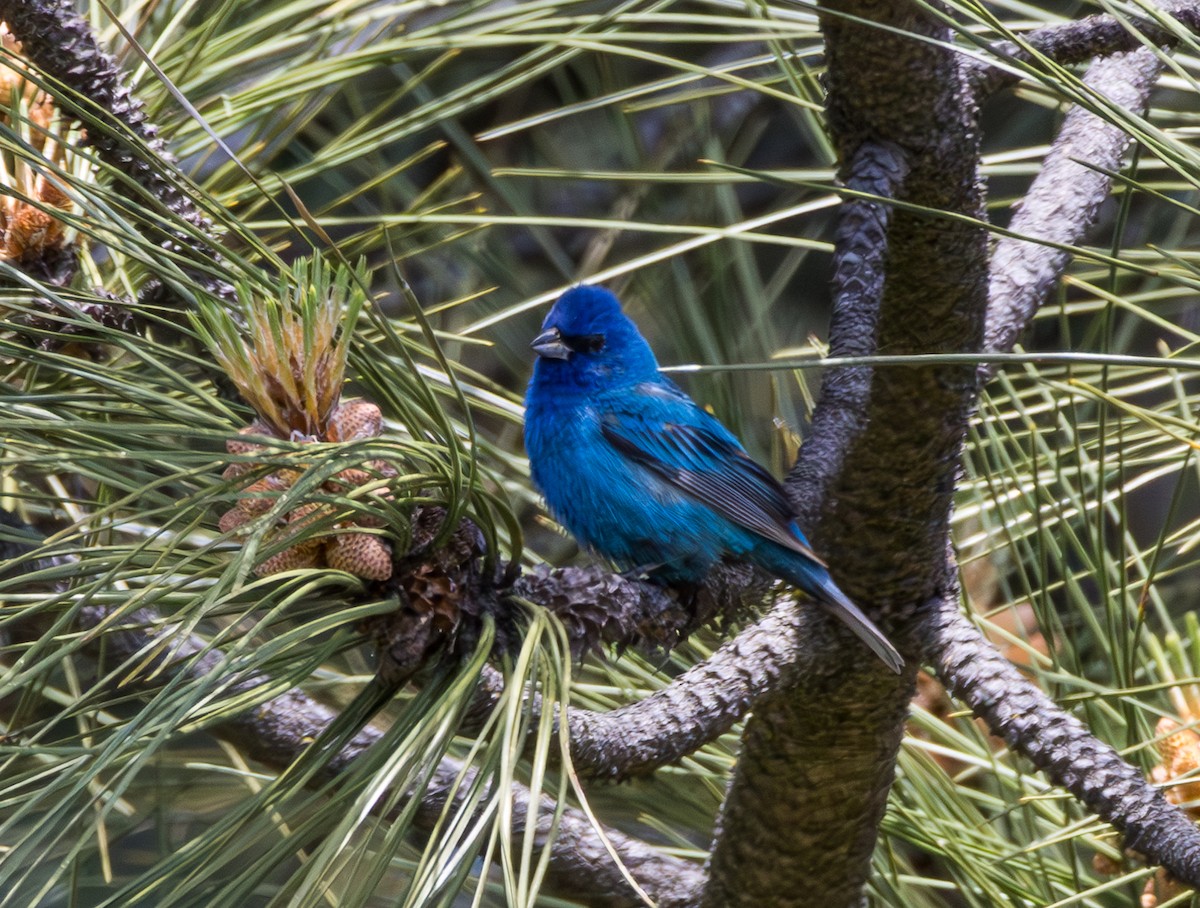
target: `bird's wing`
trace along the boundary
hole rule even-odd
[[[618,406],[606,408],[600,424],[603,436],[621,455],[650,470],[669,483],[740,526],[792,550],[821,565],[825,564],[801,538],[794,523],[795,516],[781,484],[765,469],[749,457],[734,436],[725,427],[672,385],[641,385]]]

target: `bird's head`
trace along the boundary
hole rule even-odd
[[[568,290],[560,296],[543,323],[541,332],[530,345],[540,358],[536,369],[571,373],[582,379],[592,377],[614,380],[645,381],[657,376],[658,367],[651,349],[634,324],[623,312],[616,296],[606,289],[598,286],[580,285]]]

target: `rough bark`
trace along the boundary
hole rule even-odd
[[[1173,47],[1180,43],[1182,35],[1200,30],[1200,6],[1193,2],[1169,2],[1157,5],[1158,18],[1117,18],[1110,15],[1098,15],[1039,29],[1021,37],[1020,43],[999,42],[989,46],[989,55],[1009,61],[1009,68],[981,62],[968,64],[979,96],[983,96],[1019,81],[1023,67],[1041,56],[1062,65],[1070,65],[1136,50],[1148,46]]]
[[[816,646],[809,631],[815,611],[799,610],[789,601],[775,606],[767,615],[720,648],[711,658],[690,668],[662,690],[641,701],[604,713],[573,709],[567,712],[573,767],[583,776],[616,780],[640,774],[680,760],[731,729],[759,701],[784,687],[793,687],[816,659]]]
[[[909,662],[909,671],[897,678],[860,659],[843,637],[828,646],[822,668],[807,683],[755,707],[724,808],[712,858],[706,905],[853,905],[859,901],[892,776],[918,656],[909,618],[946,580],[942,568],[954,484],[967,421],[975,401],[974,370],[958,367],[875,370],[866,367],[834,371],[826,379],[810,438],[789,487],[819,550],[831,553],[835,578],[891,636]],[[830,339],[834,355],[895,354],[974,351],[980,348],[986,299],[986,235],[982,229],[939,217],[938,210],[984,218],[977,166],[979,137],[969,87],[955,54],[937,43],[951,40],[948,28],[909,3],[835,2],[821,9],[827,48],[829,122],[848,188],[930,208],[930,214],[898,209],[889,216],[886,202],[846,202],[836,243],[835,312]],[[850,17],[877,22],[898,32],[873,27]]]
[[[1141,771],[1127,763],[1112,747],[1098,740],[1079,720],[1062,709],[986,641],[981,647],[978,629],[960,612],[957,589],[931,603],[924,623],[927,658],[952,694],[968,704],[992,731],[1104,819],[1123,833],[1124,846],[1167,866],[1175,877],[1193,884],[1200,882],[1200,841],[1194,821],[1167,802],[1161,791],[1150,784]]]
[[[1101,205],[1110,195],[1113,177],[1133,140],[1125,131],[1076,105],[1068,113],[1047,157],[1010,223],[1010,231],[1028,239],[1005,236],[997,242],[991,261],[985,349],[1003,352],[1010,350],[1059,280],[1072,256],[1067,247],[1078,243],[1096,222]],[[1132,115],[1143,115],[1163,64],[1151,49],[1141,49],[1097,61],[1088,70],[1083,83]],[[992,367],[982,367],[979,377],[984,380],[993,372]]]

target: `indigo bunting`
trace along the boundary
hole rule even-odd
[[[526,397],[525,440],[533,480],[554,516],[585,546],[625,568],[641,568],[665,582],[698,581],[720,559],[729,557],[753,563],[805,592],[840,619],[895,672],[902,670],[903,659],[882,633],[838,587],[801,532],[781,484],[747,455],[737,438],[660,372],[652,351],[611,291],[587,285],[569,289],[555,302],[532,346],[538,355]]]

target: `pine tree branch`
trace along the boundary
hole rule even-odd
[[[606,838],[641,887],[660,906],[694,904],[704,876],[696,865],[664,855],[636,839],[612,829],[596,829],[585,813],[570,807],[563,812],[551,848],[549,882],[585,904],[600,906],[644,906],[644,902],[617,867],[604,844]],[[336,712],[295,687],[216,726],[213,730],[257,760],[282,770],[300,757],[337,717]],[[145,628],[163,626],[154,614],[142,610],[96,638],[109,659],[121,660],[158,653],[154,662],[140,662],[136,678],[155,678],[155,688],[161,683],[160,671],[183,671],[193,678],[202,678],[217,669],[222,657],[197,636],[173,640],[169,631],[161,637]],[[419,806],[416,826],[427,833],[434,828],[463,766],[450,758],[443,760]],[[368,724],[355,735],[311,782],[318,785],[348,771],[362,753],[382,739],[382,731]],[[511,792],[514,802],[514,838],[523,835],[531,794],[523,785],[514,784]],[[549,840],[554,804],[544,797],[537,813],[540,840]],[[111,613],[101,608],[81,609],[80,625],[94,629],[106,623]],[[246,692],[273,683],[268,675],[257,674],[238,681],[233,692]],[[122,684],[122,691],[127,694],[137,683],[136,679]]]
[[[810,633],[812,610],[798,609],[793,601],[777,603],[765,616],[718,649],[709,659],[692,667],[661,690],[640,701],[606,713],[577,709],[567,710],[573,767],[583,776],[616,780],[648,772],[681,759],[728,731],[762,699],[797,684],[816,659],[814,639]]]
[[[988,642],[960,610],[957,586],[928,602],[921,622],[926,658],[952,695],[966,703],[1000,737],[1099,816],[1122,832],[1125,846],[1166,868],[1177,880],[1200,887],[1200,835],[1195,824],[1179,809],[1171,805],[1140,771],[1125,761],[1113,748],[1097,739],[1083,723],[1068,713],[1034,685]]]
[[[523,635],[516,599],[532,601],[546,609],[561,622],[568,635],[572,656],[579,660],[605,646],[671,649],[702,624],[744,616],[748,601],[760,602],[768,582],[745,565],[717,565],[702,584],[676,590],[612,571],[598,565],[552,569],[542,566],[514,578],[515,572],[499,567],[488,571],[485,537],[471,519],[464,519],[442,540],[441,529],[447,513],[440,507],[417,508],[412,518],[412,544],[409,551],[396,560],[394,573],[388,585],[402,605],[392,613],[372,620],[367,627],[382,651],[380,674],[392,682],[405,681],[447,648],[455,652],[473,652],[486,619],[496,628],[495,651],[508,652],[519,646]]]
[[[1064,247],[1077,244],[1096,223],[1101,204],[1110,196],[1114,176],[1133,140],[1120,125],[1107,121],[1077,105],[1069,111],[1036,178],[1017,207],[1009,229],[1023,238],[1007,236],[998,240],[991,259],[985,350],[1008,353],[1061,277],[1072,256]],[[1083,84],[1109,100],[1112,105],[1135,116],[1144,115],[1163,64],[1152,50],[1144,48],[1099,60],[1089,68]],[[996,367],[980,367],[981,383],[991,377]]]
[[[843,167],[843,185],[869,197],[847,197],[841,205],[834,242],[833,293],[837,306],[835,327],[838,355],[850,357],[870,356],[878,351],[879,303],[884,294],[888,264],[888,232],[895,212],[886,200],[897,198],[910,166],[901,147],[872,139],[859,143]],[[869,399],[872,371],[867,365],[833,370],[822,380],[821,405],[814,415],[812,437],[830,439],[830,447],[847,444],[863,431],[863,419]],[[834,481],[843,452],[829,451],[836,456],[807,456],[803,450],[787,481],[802,526],[813,527],[820,521],[821,490]]]
[[[1171,805],[1145,777],[1017,671],[959,610],[956,584],[948,593],[931,601],[918,637],[926,642],[924,654],[950,692],[970,706],[991,731],[1124,834],[1125,844],[1188,884],[1200,886],[1200,832],[1187,816]],[[986,341],[989,350],[1007,353],[1062,275],[1072,255],[1047,244],[1074,245],[1095,223],[1100,205],[1110,194],[1113,176],[1132,141],[1126,131],[1077,106],[1069,112],[1040,171],[1017,210],[1010,229],[1031,239],[1002,238],[993,251]],[[1151,50],[1144,48],[1099,60],[1088,69],[1084,83],[1130,114],[1143,115],[1163,64]],[[979,374],[981,386],[995,369],[983,366]]]
[[[174,160],[153,125],[149,122],[142,105],[132,95],[114,58],[100,48],[86,20],[76,12],[70,0],[0,0],[0,17],[22,45],[23,53],[41,72],[70,91],[55,93],[55,98],[65,112],[89,125],[81,140],[94,148],[102,161],[124,177],[116,187],[130,199],[132,212],[163,210],[191,226],[191,231],[163,227],[159,219],[143,216],[142,223],[148,234],[179,262],[185,273],[212,295],[231,303],[236,298],[232,287],[206,269],[186,262],[219,264],[221,256],[212,239],[216,233],[212,222],[198,207],[180,182],[174,182],[165,176]],[[144,299],[155,300],[168,293],[156,284],[143,290]]]
[[[569,807],[562,812],[550,846],[549,883],[581,903],[606,908],[644,908],[645,901],[614,862],[607,846],[611,846],[642,890],[663,908],[683,908],[697,904],[705,875],[697,865],[665,855],[637,839],[610,828],[597,828],[583,811]],[[183,635],[146,608],[113,622],[113,611],[102,606],[83,606],[77,619],[81,630],[93,632],[91,644],[111,664],[135,660],[138,670],[120,681],[123,696],[145,684],[157,690],[166,678],[181,673],[197,681],[222,670],[223,654],[197,635]],[[288,767],[312,746],[339,715],[298,687],[290,689],[215,726],[214,732],[239,747],[253,759],[280,769]],[[38,554],[44,535],[0,508],[0,578],[28,574],[64,560],[52,554]],[[446,757],[439,766],[417,809],[416,827],[426,833],[433,831],[448,799],[466,787],[455,784],[463,768],[460,762]],[[309,783],[317,786],[351,770],[356,760],[384,737],[380,728],[367,724],[330,758]],[[514,837],[522,837],[533,794],[524,785],[512,785]],[[274,683],[269,674],[259,671],[238,679],[227,689],[229,694],[245,694]],[[544,795],[536,812],[539,842],[550,841],[555,804]],[[380,685],[381,702],[388,692]]]
[[[583,812],[570,807],[563,812],[551,847],[550,884],[590,906],[645,906],[643,901],[616,866],[603,842],[606,837],[640,886],[661,906],[693,904],[702,885],[703,873],[697,865],[665,856],[636,839],[612,829],[597,830]],[[215,730],[218,734],[245,750],[252,758],[281,769],[291,764],[336,718],[336,713],[296,687],[263,705],[234,717]],[[456,760],[444,758],[420,804],[416,823],[426,833],[433,829],[449,797],[463,787],[454,785],[463,767]],[[382,738],[382,731],[366,725],[328,764],[317,782],[327,780],[350,769],[358,755]],[[513,837],[522,836],[532,794],[524,785],[514,784],[510,793],[513,799]],[[537,812],[540,842],[548,839],[555,805],[544,796]]]
[[[817,550],[828,553],[836,581],[885,631],[909,662],[904,676],[890,676],[863,660],[843,637],[827,636],[822,659],[801,685],[754,706],[720,820],[705,898],[712,906],[858,905],[867,875],[915,680],[917,649],[911,617],[940,584],[956,472],[975,395],[974,369],[946,366],[908,369],[837,369],[825,375],[813,426],[788,487]],[[830,337],[835,355],[957,352],[979,350],[986,297],[986,234],[969,223],[986,217],[977,166],[980,136],[968,87],[946,25],[912,4],[835,0],[822,9],[821,24],[826,37],[828,121],[846,186],[906,203],[904,208],[844,206],[848,222],[838,233],[834,319]],[[938,212],[965,213],[967,220],[941,219]]]
[[[432,630],[424,591],[432,585],[457,591],[458,620],[452,636],[454,648],[472,649],[485,615],[495,623],[499,651],[520,643],[513,597],[537,603],[555,615],[566,629],[574,658],[581,658],[603,646],[644,646],[669,650],[699,625],[744,615],[748,602],[762,602],[771,581],[745,565],[720,565],[695,589],[672,590],[595,566],[534,570],[506,586],[478,568],[484,556],[482,535],[465,520],[439,549],[430,549],[421,540],[434,538],[445,512],[425,508],[414,520],[414,549],[398,561],[393,583],[405,607],[372,622],[371,631],[382,646],[381,674],[395,684],[408,680],[431,659],[441,658],[446,635]],[[815,661],[816,644],[809,630],[809,613],[788,602],[779,604],[759,622],[653,696],[608,713],[567,709],[573,766],[580,776],[618,780],[675,762],[726,731],[743,718],[753,702],[803,671]],[[488,672],[464,721],[467,730],[485,721],[504,683]]]
[[[1172,48],[1186,41],[1182,32],[1200,33],[1200,2],[1188,1],[1157,4],[1158,19],[1128,14],[1120,18],[1106,14],[1091,16],[1078,20],[1038,29],[1020,37],[1020,43],[1002,42],[990,45],[988,51],[1012,64],[1012,69],[975,60],[968,64],[977,97],[982,100],[992,93],[1020,81],[1023,65],[1044,58],[1064,66],[1082,63],[1117,54],[1123,54],[1150,46]]]

